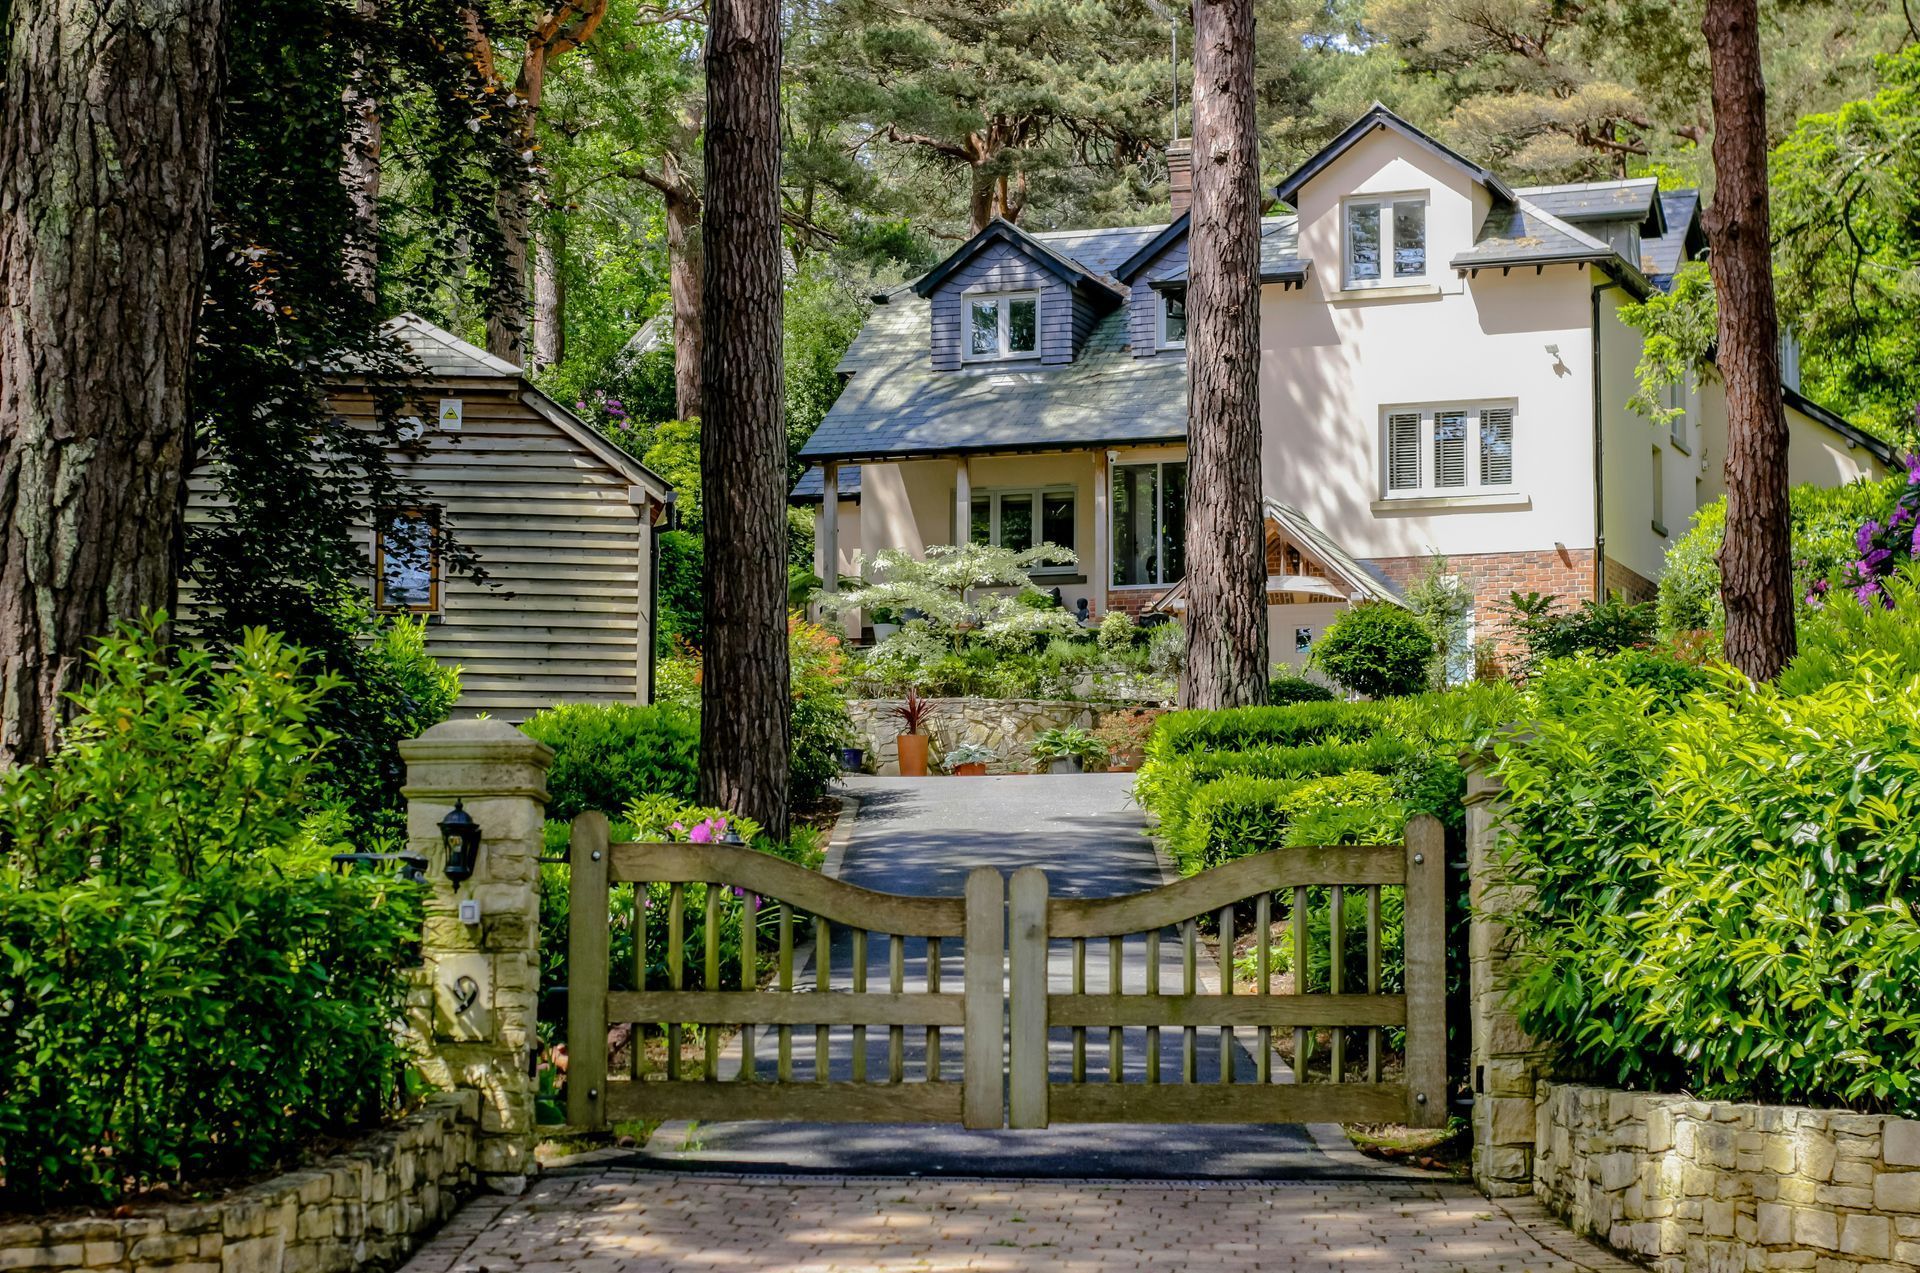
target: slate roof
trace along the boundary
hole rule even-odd
[[[1265,217],[1261,219],[1260,274],[1261,282],[1302,281],[1309,271],[1310,263],[1298,257],[1297,218],[1291,214]],[[1158,285],[1184,282],[1188,276],[1185,270],[1158,280]]]
[[[1697,189],[1679,189],[1660,192],[1660,199],[1666,231],[1656,238],[1643,236],[1641,269],[1663,290],[1671,286],[1672,277],[1692,254],[1689,244],[1704,246],[1704,235],[1697,225],[1701,199]]]
[[[1117,309],[1099,320],[1073,363],[1057,366],[971,367],[955,372],[934,372],[929,365],[931,304],[918,296],[898,296],[877,307],[839,367],[853,373],[841,395],[801,452],[803,459],[884,459],[975,451],[1011,451],[1085,447],[1102,444],[1184,440],[1186,432],[1186,366],[1183,357],[1135,358],[1128,347],[1127,310]]]
[[[1651,178],[1634,179],[1563,185],[1517,188],[1514,194],[1545,212],[1568,222],[1611,221],[1631,221],[1643,224],[1643,233],[1657,235],[1665,231],[1663,208],[1658,198],[1657,180]]]
[[[824,470],[817,465],[806,470],[790,492],[790,501],[802,503],[820,503],[824,485]],[[857,464],[842,464],[839,469],[837,486],[840,499],[859,500],[861,493],[861,467]]]
[[[1154,225],[1088,230],[1060,230],[1036,232],[1032,236],[1055,251],[1078,262],[1091,272],[1122,281],[1119,268],[1142,247],[1169,228],[1162,224]]]
[[[1452,257],[1453,268],[1467,269],[1616,258],[1616,254],[1609,244],[1552,215],[1524,197],[1511,205],[1494,204],[1479,230],[1474,246]]]

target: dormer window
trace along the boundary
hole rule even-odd
[[[1157,343],[1160,348],[1185,348],[1187,326],[1186,303],[1187,290],[1184,285],[1164,287],[1159,294],[1159,310]]]
[[[1428,270],[1426,223],[1427,200],[1419,195],[1389,198],[1354,200],[1345,204],[1345,281],[1348,288],[1404,285],[1425,280]]]
[[[1033,292],[970,296],[967,300],[968,327],[966,355],[969,360],[994,360],[1032,357],[1038,354],[1038,294]]]

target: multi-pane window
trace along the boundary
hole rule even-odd
[[[1042,543],[1076,551],[1076,501],[1073,489],[1056,490],[980,491],[971,496],[971,541],[1024,552]],[[1061,567],[1041,566],[1036,573]]]
[[[1158,344],[1162,347],[1184,347],[1186,341],[1187,319],[1186,303],[1187,295],[1185,286],[1163,288],[1160,294],[1160,324]]]
[[[1366,287],[1423,281],[1428,272],[1426,200],[1419,198],[1350,201],[1345,210],[1345,275],[1347,287]]]
[[[1028,357],[1038,353],[1038,319],[1039,297],[1033,293],[1007,293],[970,297],[967,301],[967,355],[969,359],[985,360]]]
[[[439,610],[439,563],[436,526],[431,512],[420,509],[403,509],[387,517],[375,541],[374,583],[376,608],[392,611],[429,612]]]
[[[1684,453],[1690,453],[1688,429],[1688,395],[1686,381],[1677,380],[1666,385],[1664,406],[1670,414],[1670,437],[1674,447]]]
[[[1514,407],[1505,403],[1388,409],[1384,416],[1385,487],[1388,497],[1462,493],[1477,489],[1500,490],[1513,485]]]
[[[1116,465],[1112,472],[1112,528],[1113,584],[1120,587],[1174,584],[1184,576],[1186,462]]]

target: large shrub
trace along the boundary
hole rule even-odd
[[[524,732],[554,749],[555,756],[548,774],[549,817],[564,821],[590,809],[615,817],[631,802],[647,795],[671,795],[683,799],[693,799],[696,784],[699,725],[697,713],[676,705],[641,706],[617,703],[564,704],[538,713],[521,727]]]
[[[1340,614],[1327,629],[1312,655],[1314,662],[1338,684],[1353,693],[1376,699],[1413,695],[1426,687],[1439,651],[1427,623],[1408,610],[1388,602],[1364,602]]]
[[[249,631],[221,663],[199,651],[163,651],[152,630],[126,632],[101,644],[61,748],[48,763],[0,777],[0,1201],[31,1208],[106,1202],[156,1183],[259,1171],[316,1141],[381,1115],[393,1100],[403,1056],[393,1028],[402,1008],[402,964],[419,935],[417,887],[385,875],[333,873],[328,860],[344,816],[315,810],[323,791],[323,736],[312,724],[335,678],[306,679],[300,654],[262,631]]]
[[[1525,1027],[1559,1047],[1569,1063],[1613,1084],[1730,1099],[1844,1105],[1920,1116],[1920,930],[1912,912],[1920,865],[1920,674],[1884,652],[1857,649],[1807,677],[1807,691],[1752,683],[1730,671],[1683,697],[1599,665],[1562,670],[1553,705],[1499,744],[1499,770],[1510,804],[1505,845],[1533,900],[1516,918],[1521,964],[1513,998]]]
[[[840,640],[825,629],[796,617],[789,621],[789,651],[792,692],[790,723],[790,800],[807,804],[823,798],[839,772],[839,750],[854,743],[854,731],[846,700],[846,678]]]
[[[1880,524],[1889,520],[1906,483],[1902,477],[1879,482],[1860,481],[1839,487],[1799,486],[1790,491],[1791,537],[1796,599],[1802,602],[1844,579],[1851,564],[1861,556],[1857,541],[1859,528],[1870,521]],[[1724,497],[1696,510],[1691,527],[1669,547],[1657,599],[1660,629],[1667,633],[1724,627],[1718,554],[1724,537],[1726,506]]]

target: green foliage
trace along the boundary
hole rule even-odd
[[[1658,617],[1653,603],[1630,603],[1617,593],[1602,603],[1586,599],[1571,607],[1559,607],[1557,595],[1513,592],[1507,605],[1507,627],[1521,647],[1517,670],[1523,675],[1532,675],[1544,661],[1586,654],[1604,655],[1647,645],[1652,639]]]
[[[1036,566],[1074,563],[1072,552],[1047,544],[1020,552],[981,543],[961,546],[930,545],[921,559],[901,549],[883,549],[872,558],[856,557],[855,574],[838,592],[819,599],[822,614],[836,617],[857,609],[871,615],[916,612],[939,638],[952,643],[975,640],[1006,651],[1032,647],[1050,636],[1077,634],[1081,629],[1073,616],[1059,606],[1034,604],[1034,596],[1046,599],[1030,577]]]
[[[341,817],[319,810],[325,739],[313,722],[336,677],[307,678],[299,652],[258,629],[242,635],[224,662],[195,650],[163,651],[153,629],[125,629],[99,646],[63,748],[44,766],[13,770],[0,779],[0,1097],[0,1202],[34,1209],[103,1203],[158,1183],[250,1172],[386,1112],[395,1098],[403,1056],[392,1027],[402,1012],[403,963],[420,930],[417,887],[390,876],[330,872]]]
[[[695,792],[699,735],[698,714],[674,705],[643,706],[619,703],[580,703],[559,705],[536,714],[520,727],[525,733],[554,749],[555,756],[548,774],[549,816],[564,821],[590,809],[616,816],[634,800],[659,794],[690,800]]]
[[[1429,624],[1405,608],[1386,602],[1363,602],[1340,614],[1329,626],[1313,653],[1313,662],[1338,684],[1353,693],[1376,699],[1413,695],[1426,687],[1438,653]]]
[[[1638,330],[1642,339],[1641,353],[1635,369],[1636,388],[1627,405],[1662,428],[1685,410],[1667,406],[1667,390],[1673,386],[1689,386],[1718,376],[1711,359],[1717,338],[1717,304],[1709,268],[1703,260],[1682,264],[1668,290],[1658,291],[1643,301],[1623,303],[1619,311],[1622,322]]]
[[[318,706],[315,723],[334,736],[327,752],[327,781],[365,836],[396,840],[404,835],[404,804],[400,793],[406,772],[397,746],[447,718],[460,694],[460,668],[441,665],[426,651],[426,620],[397,616],[369,624],[369,635],[346,659],[353,671]]]
[[[1473,595],[1471,589],[1456,576],[1449,573],[1448,561],[1443,555],[1429,557],[1420,577],[1406,589],[1407,608],[1420,619],[1432,642],[1436,655],[1430,669],[1431,688],[1437,688],[1471,679],[1474,671],[1474,654],[1472,636]]]
[[[929,696],[1016,698],[1158,703],[1172,699],[1175,687],[1171,679],[1154,670],[1152,647],[1090,640],[1075,626],[1074,636],[1053,636],[1037,651],[1032,646],[1057,623],[1051,616],[1065,614],[1048,603],[1046,609],[1030,611],[1045,623],[1040,634],[1027,633],[1017,648],[972,641],[964,633],[942,634],[924,620],[914,620],[865,653],[851,675],[865,697],[893,697],[912,689]]]
[[[1514,1000],[1526,1028],[1559,1047],[1570,1063],[1619,1086],[1692,1091],[1707,1097],[1920,1113],[1920,932],[1911,909],[1920,861],[1915,774],[1920,765],[1920,679],[1882,651],[1858,648],[1838,659],[1828,649],[1804,688],[1753,684],[1729,670],[1682,699],[1597,663],[1559,687],[1550,708],[1498,743],[1499,769],[1510,805],[1504,845],[1535,901],[1517,919],[1522,963]],[[1873,618],[1915,627],[1914,610],[1894,610]]]
[[[1107,747],[1088,730],[1077,726],[1057,726],[1041,731],[1029,745],[1029,754],[1037,766],[1043,768],[1053,761],[1077,759],[1085,766],[1091,768],[1103,765],[1107,758]]]
[[[1169,712],[1160,717],[1148,747],[1148,760],[1163,760],[1204,751],[1241,751],[1259,745],[1291,747],[1310,743],[1358,741],[1372,736],[1388,717],[1389,705],[1382,703],[1348,703],[1326,702],[1264,707]]]
[[[659,565],[658,588],[657,640],[662,651],[678,643],[699,644],[704,638],[704,614],[703,579],[704,543],[700,535],[684,530],[663,531],[658,538]]]
[[[1855,537],[1859,527],[1870,520],[1885,523],[1905,486],[1902,477],[1880,482],[1859,481],[1835,488],[1804,484],[1790,490],[1791,534],[1796,600],[1802,604],[1801,621],[1806,621],[1805,600],[1812,594],[1840,584],[1859,554]],[[1668,550],[1657,601],[1660,631],[1668,634],[1701,629],[1723,629],[1718,555],[1724,535],[1725,497],[1699,508],[1690,527]]]
[[[669,420],[653,426],[651,440],[641,455],[642,463],[675,486],[676,508],[682,529],[698,533],[704,528],[701,498],[700,426],[698,421]]]
[[[1393,782],[1381,775],[1360,770],[1315,778],[1291,780],[1259,778],[1241,774],[1226,775],[1208,783],[1193,795],[1181,835],[1169,843],[1176,861],[1187,875],[1238,857],[1286,846],[1291,824],[1305,812],[1380,806],[1393,799]]]
[[[1284,672],[1271,678],[1268,683],[1268,704],[1277,706],[1294,703],[1331,701],[1335,696],[1332,690],[1324,685],[1292,672]]]
[[[1865,602],[1847,591],[1834,595],[1825,606],[1804,616],[1797,629],[1798,654],[1775,682],[1789,696],[1812,693],[1848,678],[1857,652],[1872,651],[1898,676],[1920,675],[1920,623],[1915,622],[1916,608],[1920,606],[1920,567],[1909,563],[1881,583],[1887,603]]]
[[[838,751],[857,742],[847,705],[844,660],[839,639],[821,627],[796,618],[789,621],[789,653],[792,690],[789,798],[796,803],[810,803],[823,798],[839,773]]]

